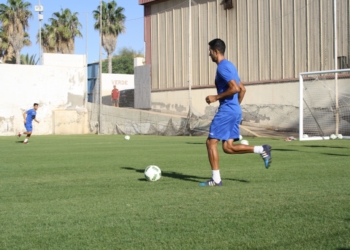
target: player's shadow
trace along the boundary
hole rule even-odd
[[[240,179],[226,178],[222,178],[222,180],[228,180],[238,182],[245,183],[249,183],[249,181]]]
[[[276,148],[278,149],[274,148],[273,147],[272,151],[298,151],[300,150],[292,149],[280,149]]]
[[[22,143],[23,145],[24,140],[20,141],[16,141],[15,143]]]
[[[318,148],[341,148],[339,149],[343,148],[347,148],[348,147],[337,146],[333,146],[319,145],[304,145],[301,147],[305,147]]]
[[[326,153],[320,153],[322,154],[332,156],[338,156],[349,157],[350,155],[348,154],[340,154]]]
[[[207,143],[203,142],[186,142],[186,144],[190,144],[199,145],[204,145]]]
[[[162,176],[172,178],[178,179],[186,181],[195,182],[199,183],[198,179],[206,180],[209,178],[207,177],[201,177],[192,175],[188,175],[176,172],[172,172],[162,171]],[[144,173],[144,169],[137,169],[129,167],[122,167],[122,169],[131,170],[135,171],[139,173]],[[237,179],[227,178],[223,178],[223,180],[227,180],[236,181],[244,183],[248,183],[249,181]],[[137,180],[142,181],[146,181],[146,179],[144,178],[140,178]]]

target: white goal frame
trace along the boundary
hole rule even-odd
[[[303,114],[304,108],[304,80],[303,75],[308,75],[327,74],[327,73],[336,75],[335,76],[335,86],[336,94],[335,92],[336,100],[338,97],[338,92],[337,94],[338,89],[337,80],[337,73],[341,73],[348,72],[350,73],[350,68],[347,69],[335,70],[322,71],[306,72],[299,73],[299,126],[299,140],[301,141],[316,140],[327,140],[331,139],[330,136],[320,136],[304,137],[304,112]],[[335,124],[336,129],[334,134],[338,133],[338,125],[339,124]],[[343,139],[350,139],[350,136],[343,136]],[[336,118],[336,119],[340,119],[339,118],[337,113]],[[335,122],[338,123],[339,120]]]

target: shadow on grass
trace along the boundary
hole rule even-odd
[[[349,157],[350,155],[343,154],[339,154],[325,153],[320,153],[322,154],[332,156],[340,156]]]
[[[337,248],[337,250],[350,250],[350,248]]]
[[[222,180],[227,180],[239,182],[244,183],[249,183],[249,181],[245,180],[238,179],[228,178],[222,178]]]
[[[23,145],[24,140],[20,141],[16,141],[15,143],[22,143]]]
[[[162,171],[162,176],[171,178],[180,179],[186,181],[197,182],[201,182],[197,180],[194,179],[207,179],[207,178],[190,175],[188,175],[176,172],[168,172]],[[122,169],[131,170],[135,171],[139,173],[144,173],[144,169],[137,169],[129,167],[122,167]],[[142,178],[138,179],[141,181],[145,181],[146,180]]]
[[[192,175],[188,175],[176,172],[170,172],[162,171],[162,176],[176,179],[185,180],[183,181],[197,182],[197,183],[202,182],[197,180],[198,179],[207,180],[210,178],[206,177],[201,177]],[[129,167],[122,167],[122,169],[131,170],[140,173],[144,174],[144,169],[137,169]],[[240,182],[245,183],[249,183],[249,181],[237,179],[227,178],[223,178],[223,180],[228,180]],[[146,181],[146,179],[144,178],[140,178],[137,180],[142,181]]]
[[[207,143],[203,142],[186,142],[186,144],[190,144],[199,145],[204,145]]]
[[[306,147],[317,148],[344,148],[346,149],[347,147],[336,146],[332,146],[318,145],[302,145],[302,147]]]
[[[279,148],[275,149],[277,148],[272,148],[272,151],[298,151],[300,150],[290,149],[277,149]]]

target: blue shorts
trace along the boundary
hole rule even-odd
[[[220,107],[218,111],[215,115],[210,127],[209,134],[208,138],[222,140],[236,139],[239,138],[240,133],[239,126],[241,121],[242,115],[240,112],[232,112],[232,109],[226,109],[228,108],[220,109]]]
[[[24,125],[26,129],[27,132],[32,132],[33,128],[32,129],[32,124],[29,124],[25,123]]]

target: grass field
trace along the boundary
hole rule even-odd
[[[219,148],[223,187],[201,187],[197,184],[212,177],[207,157],[204,137],[176,137],[132,136],[129,142],[120,135],[40,136],[34,135],[25,146],[15,137],[0,137],[0,249],[339,249],[350,249],[350,141],[342,140],[302,142],[296,141],[286,142],[281,139],[263,138],[248,138],[250,144],[257,145],[268,143],[273,147],[273,162],[271,168],[266,170],[260,157],[256,154],[236,155],[225,155]],[[152,164],[159,166],[164,173],[159,182],[146,182],[143,176],[144,167]]]

